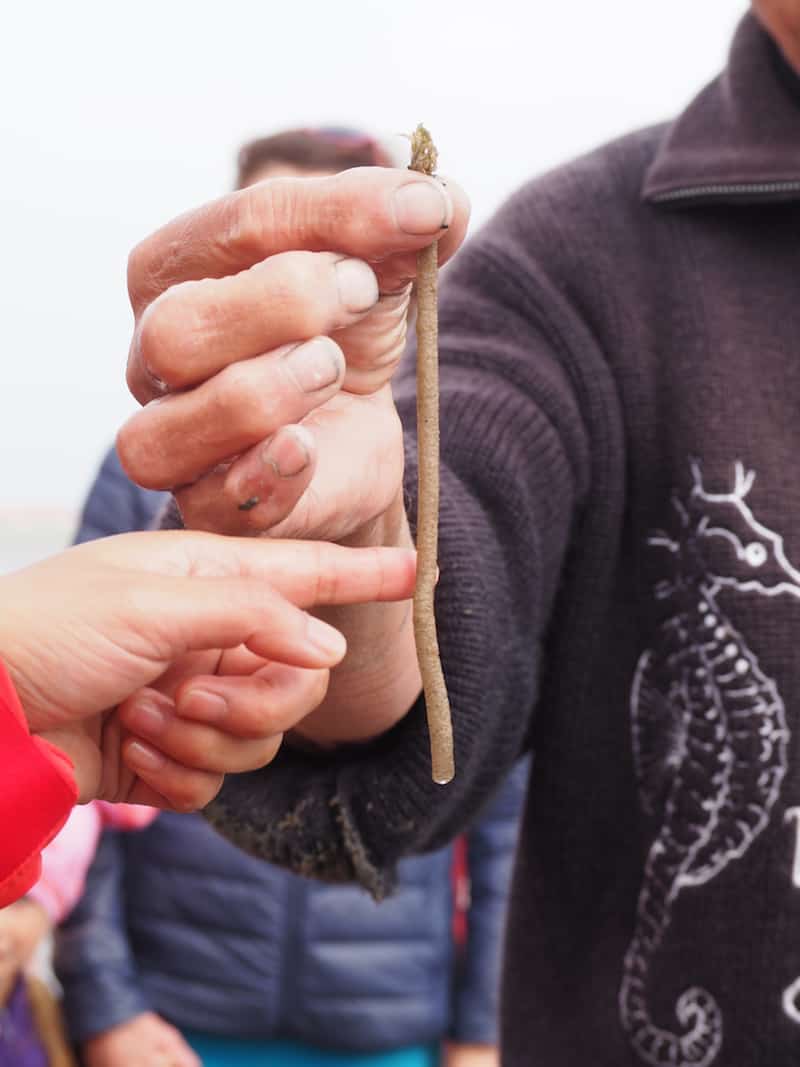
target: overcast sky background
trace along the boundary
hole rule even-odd
[[[140,0],[134,5],[78,0],[69,4],[31,2],[4,9],[0,62],[0,322],[2,357],[0,448],[3,481],[0,502],[0,570],[57,547],[94,474],[100,456],[133,406],[124,386],[124,367],[131,323],[125,287],[126,254],[137,241],[174,215],[229,188],[236,149],[244,139],[290,125],[351,124],[391,135],[425,121],[440,147],[440,169],[457,177],[472,195],[477,224],[522,180],[629,129],[673,115],[721,66],[745,0],[614,0],[453,2],[449,0],[308,0],[304,3],[185,0]]]

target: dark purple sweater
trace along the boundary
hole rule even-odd
[[[737,34],[729,67],[674,124],[628,137],[524,187],[462,252],[446,274],[442,302],[443,502],[437,617],[455,718],[458,776],[447,788],[432,785],[422,706],[372,747],[320,759],[287,749],[263,772],[231,778],[207,815],[224,833],[255,853],[324,879],[356,878],[380,896],[400,855],[442,844],[475,815],[524,746],[535,749],[535,766],[516,868],[505,969],[503,1063],[509,1067],[618,1067],[628,1064],[783,1067],[800,1062],[800,654],[800,108],[765,36],[748,16]],[[414,494],[413,381],[408,368],[395,390],[408,430],[408,492]]]

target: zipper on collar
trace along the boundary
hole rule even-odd
[[[776,181],[757,183],[720,183],[681,188],[651,196],[652,202],[661,203],[673,201],[685,201],[694,199],[739,198],[767,198],[795,193],[800,194],[800,181]]]

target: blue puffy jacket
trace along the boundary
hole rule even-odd
[[[144,832],[106,833],[88,878],[85,895],[59,934],[56,965],[65,988],[65,1006],[73,1038],[83,1040],[150,1009],[181,1027],[229,1035],[290,1038],[313,1045],[378,1050],[437,1041],[449,1036],[461,1042],[497,1042],[499,962],[511,865],[527,768],[521,763],[466,838],[471,895],[466,948],[459,954],[453,943],[452,849],[402,861],[395,894],[378,905],[359,887],[313,883],[242,853],[212,830],[201,817],[163,814]],[[135,488],[125,475],[114,452],[108,454],[85,506],[78,541],[150,525],[164,495]]]

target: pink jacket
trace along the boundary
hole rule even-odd
[[[39,902],[55,924],[62,921],[75,905],[82,894],[87,872],[95,853],[100,836],[106,827],[121,829],[138,829],[147,826],[158,814],[155,809],[141,806],[96,801],[86,805],[75,807],[63,828],[42,853],[42,875],[27,896]]]

